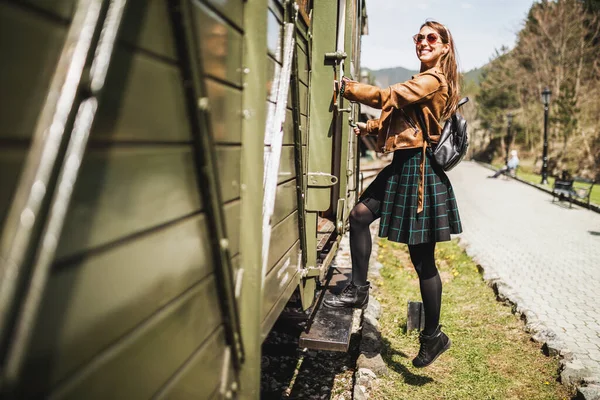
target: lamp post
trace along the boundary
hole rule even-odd
[[[543,161],[541,174],[542,178],[541,184],[548,184],[547,176],[548,174],[548,121],[549,107],[551,95],[551,90],[547,87],[545,87],[541,94],[542,101],[544,105],[544,131],[543,154]]]
[[[512,113],[508,113],[507,116],[507,126],[506,147],[506,151],[505,164],[507,165],[508,163],[510,147],[512,141],[511,134],[511,126],[513,115]]]

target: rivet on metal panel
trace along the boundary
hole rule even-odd
[[[231,386],[231,390],[234,392],[237,392],[238,388],[238,386],[237,382],[232,382]]]
[[[223,249],[227,249],[229,247],[229,243],[228,239],[224,238],[220,240],[220,247]]]
[[[245,68],[244,67],[242,71],[244,74],[248,74],[250,73],[250,69],[246,67]]]
[[[353,175],[354,171],[351,169],[347,169],[347,175],[348,177]]]
[[[252,113],[248,109],[244,109],[242,112],[242,115],[243,119],[248,119],[250,118]]]
[[[208,97],[203,97],[198,100],[198,107],[202,110],[206,111],[209,110],[209,101]]]

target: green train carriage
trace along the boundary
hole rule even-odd
[[[305,309],[313,303],[318,282],[324,278],[356,198],[357,178],[356,140],[347,122],[359,111],[332,98],[332,79],[359,71],[360,37],[367,21],[363,0],[316,1],[238,0],[149,1],[101,0],[17,0],[0,2],[0,98],[0,222],[0,387],[5,398],[141,399],[146,398],[259,398],[260,345],[294,292],[300,293]],[[282,115],[286,118],[280,143],[277,138]],[[268,180],[275,195],[266,193]]]

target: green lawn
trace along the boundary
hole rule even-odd
[[[541,184],[541,175],[533,172],[525,167],[520,167],[517,171],[517,177],[518,177],[528,182],[536,184]],[[590,198],[591,203],[598,205],[600,205],[600,184],[596,184],[592,189],[592,192]],[[554,181],[554,177],[548,177],[548,185],[546,185],[550,190],[553,185]],[[589,185],[576,183],[574,188],[581,187],[588,187]],[[491,165],[497,169],[501,168],[503,164],[495,163]]]
[[[408,256],[406,246],[381,239],[378,259],[384,265],[381,271],[381,278],[374,281],[377,286],[373,293],[382,305],[380,328],[384,343],[382,355],[389,368],[389,374],[378,380],[372,390],[370,399],[421,399],[425,400],[442,399],[446,400],[485,399],[571,399],[573,394],[557,381],[558,359],[543,356],[540,344],[533,343],[523,328],[523,322],[514,315],[509,307],[497,301],[492,289],[485,284],[475,264],[462,250],[455,241],[437,244],[436,257],[443,284],[442,322],[445,331],[452,340],[452,347],[433,364],[425,369],[415,369],[410,362],[419,350],[417,333],[405,334],[407,301],[420,301],[418,280]]]

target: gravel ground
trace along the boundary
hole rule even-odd
[[[303,327],[303,323],[295,323],[288,321],[279,321],[263,343],[262,352],[261,399],[319,399],[348,400],[352,398],[354,368],[358,351],[359,335],[356,333],[352,335],[349,352],[334,352],[302,349],[298,347],[298,339]]]
[[[289,318],[280,318],[264,342],[262,348],[261,379],[261,399],[300,399],[304,400],[315,399],[352,400],[354,391],[356,362],[358,357],[361,338],[361,313],[355,313],[351,338],[348,352],[336,352],[302,349],[298,347],[299,336],[305,326],[305,317],[299,308],[292,309],[288,308],[281,314]],[[350,257],[348,232],[342,239],[339,249],[331,266],[350,267]],[[373,242],[372,261],[376,260],[378,249],[377,232],[379,223],[375,223],[370,226]],[[376,167],[381,167],[389,161],[376,160],[360,168]],[[365,182],[363,187],[367,187],[369,182]]]
[[[350,344],[348,353],[302,349],[298,347],[299,336],[305,326],[305,316],[299,308],[294,309],[288,308],[281,314],[289,318],[283,317],[277,322],[262,346],[261,385],[261,399],[318,399],[349,400],[353,398],[356,366],[361,338],[361,313],[355,313]],[[340,244],[340,248],[333,262],[333,266],[350,267],[350,258],[348,238],[347,232]],[[376,260],[378,249],[376,236],[378,224],[374,223],[371,227],[371,231],[373,239],[373,252],[370,260]]]

